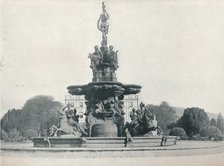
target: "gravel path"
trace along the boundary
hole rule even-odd
[[[5,156],[1,158],[1,165],[4,166],[60,166],[114,166],[223,166],[224,160],[224,153],[219,153],[217,154],[196,155],[192,156],[173,156],[167,157],[163,156],[157,157],[147,157],[117,158],[113,158],[109,157],[105,158],[74,158],[54,157],[55,158],[49,157],[44,157],[46,158],[38,157],[21,157],[10,156],[12,157]],[[74,156],[77,154],[73,154]]]
[[[43,157],[41,158],[50,157],[76,158],[99,158],[112,157],[116,158],[125,157],[150,157],[173,156],[185,156],[185,155],[189,156],[196,155],[211,154],[224,153],[224,142],[204,141],[178,141],[176,145],[160,147],[160,146],[156,147],[152,147],[120,148],[109,148],[111,149],[105,148],[40,148],[32,146],[32,142],[26,143],[1,143],[1,156],[14,156],[27,157],[25,156],[34,157]]]
[[[4,166],[30,166],[28,165],[37,166],[57,166],[61,165],[72,166],[102,166],[106,165],[113,166],[158,166],[224,166],[224,142],[198,141],[179,141],[176,145],[172,146],[160,147],[138,148],[113,148],[109,152],[102,149],[70,148],[36,148],[32,147],[32,143],[1,143],[1,165]]]

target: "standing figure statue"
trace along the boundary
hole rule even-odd
[[[124,125],[125,121],[124,117],[125,113],[123,109],[124,107],[124,103],[123,101],[119,101],[118,103],[118,107],[115,113],[114,114],[114,121],[117,126],[118,133],[118,137],[124,136]]]
[[[108,35],[109,25],[107,21],[109,19],[109,15],[106,11],[104,2],[102,2],[102,12],[99,18],[97,23],[97,27],[102,33],[102,43],[101,41],[102,46],[106,46],[107,44],[107,35],[106,37],[107,33]]]
[[[117,58],[118,49],[116,52],[113,50],[113,46],[111,46],[113,45],[109,46],[109,50],[108,53],[109,51],[108,55],[109,53],[109,58],[111,62],[111,63],[114,67],[116,70],[118,67],[118,56]]]
[[[95,51],[94,53],[89,53],[88,59],[89,57],[91,60],[91,66],[90,67],[92,68],[93,72],[96,72],[97,71],[97,67],[98,65],[102,60],[102,54],[98,47],[99,46],[96,46],[94,47]]]

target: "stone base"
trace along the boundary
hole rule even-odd
[[[127,146],[128,147],[153,147],[160,146],[162,145],[163,137],[159,136],[154,136],[150,137],[132,137],[133,139],[133,141],[128,143]]]
[[[165,137],[161,136],[156,136],[154,137],[132,137],[132,141],[127,141],[126,137],[90,137],[72,138],[68,138],[48,137],[49,138],[39,137],[33,138],[33,146],[36,147],[77,147],[98,148],[114,148],[135,147],[153,147],[166,146],[169,144],[164,144],[163,142]],[[171,141],[169,145],[174,145],[176,142]],[[170,139],[174,139],[173,138],[166,137],[166,140]]]
[[[37,137],[32,139],[33,143],[33,146],[36,147],[81,147],[81,146],[83,142],[81,138],[68,138],[52,137],[46,137],[48,138],[41,137]]]
[[[32,139],[34,148],[35,147],[78,147],[99,148],[121,147],[125,147],[125,137],[106,137],[108,138],[102,137],[90,137],[72,138],[65,138],[51,137],[45,138],[41,137],[37,137]]]
[[[112,117],[111,119],[99,120],[98,119],[97,123],[92,126],[91,136],[94,137],[116,137],[118,136],[117,132],[117,128],[116,124],[114,124]]]

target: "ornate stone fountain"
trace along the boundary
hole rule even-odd
[[[96,137],[115,137],[124,135],[123,126],[124,126],[124,122],[122,106],[124,95],[140,93],[141,86],[132,84],[127,85],[117,82],[116,73],[115,73],[119,66],[118,63],[118,51],[114,51],[112,45],[108,47],[107,36],[109,29],[109,22],[108,24],[109,15],[106,10],[104,3],[102,3],[102,12],[97,22],[98,29],[102,32],[102,38],[101,47],[95,46],[95,52],[88,54],[91,61],[90,69],[91,67],[93,74],[92,82],[86,85],[78,86],[70,86],[67,88],[69,93],[73,95],[85,95],[87,109],[85,113],[86,117],[86,122],[89,129],[89,136]]]
[[[109,29],[109,22],[108,24],[109,15],[106,10],[104,3],[102,3],[102,12],[97,22],[97,27],[102,33],[101,47],[95,46],[95,52],[88,54],[91,62],[90,68],[92,69],[93,76],[92,81],[86,85],[72,85],[66,88],[71,95],[84,95],[86,100],[86,110],[85,114],[86,118],[86,124],[83,128],[78,122],[78,117],[76,114],[76,110],[72,110],[69,105],[58,111],[61,118],[59,126],[52,126],[52,132],[49,137],[41,137],[33,138],[34,147],[56,147],[60,146],[65,147],[67,146],[72,147],[126,147],[129,143],[129,146],[150,146],[154,145],[159,146],[166,139],[160,135],[161,131],[157,124],[155,117],[150,111],[146,109],[145,105],[142,102],[139,109],[133,110],[130,114],[132,121],[129,123],[124,124],[123,100],[125,95],[136,94],[140,92],[142,86],[133,84],[123,84],[117,81],[116,75],[115,71],[119,68],[118,61],[118,51],[114,51],[112,45],[108,47],[107,36]]]

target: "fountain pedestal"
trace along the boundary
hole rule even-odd
[[[117,127],[115,123],[114,122],[113,118],[107,118],[109,119],[102,120],[98,120],[98,122],[92,126],[92,130],[91,135],[93,137],[117,137],[118,133],[117,135]]]

